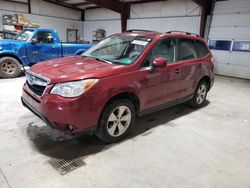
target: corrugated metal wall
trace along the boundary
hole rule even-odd
[[[56,5],[52,3],[46,2],[42,0],[31,0],[31,8],[32,14],[48,16],[62,18],[68,19],[81,20],[81,11],[79,11],[68,8],[61,6]]]
[[[216,2],[213,14],[209,37],[210,40],[225,40],[232,41],[232,45],[234,44],[234,41],[250,41],[250,0],[229,0],[227,1],[220,1]],[[212,50],[213,53],[217,61],[216,69],[216,73],[218,74],[237,77],[250,79],[250,52],[245,52],[233,51],[231,46],[231,50]]]
[[[190,17],[176,17],[156,18],[136,19],[132,19],[128,20],[128,29],[135,29],[133,28],[140,29],[146,29],[158,31],[162,32],[166,32],[171,30],[175,30],[191,32],[199,34],[200,22],[200,16],[194,16]]]
[[[129,19],[127,28],[130,29],[145,29],[157,31],[162,32],[166,32],[172,30],[178,30],[196,33],[199,34],[200,24],[200,16],[193,16],[189,17],[176,17],[160,18],[156,18],[134,19]],[[103,29],[107,32],[107,36],[113,35],[112,34],[121,32],[121,21],[116,19],[117,20],[107,20],[85,21],[84,24],[84,39],[90,41],[92,41],[92,32],[96,30],[97,29]]]
[[[28,13],[28,6],[25,4],[17,3],[9,1],[1,0],[0,1],[0,9],[12,11],[18,11]]]
[[[121,21],[119,20],[98,20],[94,21],[84,21],[84,26],[83,24],[84,32],[84,39],[88,41],[92,42],[92,32],[96,30],[97,29],[104,29],[106,31],[106,35],[109,36],[115,33],[120,33],[121,31]]]
[[[57,30],[62,41],[65,42],[67,39],[67,28],[76,28],[78,31],[78,36],[81,37],[83,36],[83,22],[81,21],[66,19],[58,18],[43,16],[28,14],[21,13],[25,15],[27,19],[28,19],[32,22],[37,23],[41,26],[39,27],[51,28]],[[0,10],[0,18],[2,18],[2,15],[7,14],[13,14],[18,13],[13,11],[8,11]],[[2,30],[2,19],[0,19],[0,30]]]
[[[200,10],[199,6],[190,0],[169,0],[167,1],[158,2],[152,3],[148,3],[136,5],[131,5],[131,19],[128,20],[128,29],[142,29],[153,30],[157,31],[164,32],[171,30],[180,30],[192,32],[199,34],[200,24]],[[121,31],[120,15],[111,11],[106,10],[102,9],[98,9],[94,10],[86,10],[85,13],[84,31],[85,37],[84,35],[85,40],[92,41],[92,32],[97,29],[102,29],[106,30],[107,36]]]
[[[201,14],[201,10],[199,6],[191,0],[164,0],[166,1],[151,2],[153,3],[136,4],[131,6],[131,13],[130,15],[131,19],[146,18],[158,18],[171,17],[192,16],[196,16]]]

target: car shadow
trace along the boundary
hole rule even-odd
[[[24,77],[26,72],[27,71],[22,70],[22,71],[18,77]]]
[[[36,150],[44,155],[57,159],[72,159],[81,158],[83,159],[91,155],[96,154],[113,146],[117,144],[121,144],[125,141],[129,139],[136,140],[138,136],[146,136],[153,132],[155,127],[160,126],[175,126],[174,122],[171,122],[174,120],[189,114],[199,109],[189,108],[186,104],[181,104],[176,106],[144,116],[138,118],[135,123],[132,131],[130,135],[124,140],[118,143],[114,144],[107,144],[98,139],[95,135],[82,135],[75,137],[69,136],[47,126],[38,125],[34,122],[30,122],[27,129],[27,134],[30,139],[32,144]],[[205,106],[209,105],[209,101],[206,101]]]
[[[25,75],[25,71],[23,69],[21,72],[16,78],[24,77]],[[0,76],[0,79],[15,79],[13,78],[4,78]]]

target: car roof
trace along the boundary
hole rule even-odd
[[[34,27],[28,27],[23,30],[37,30],[41,31],[45,30],[50,31],[54,31],[54,29],[48,28]]]
[[[117,34],[117,35],[128,36],[139,36],[149,38],[154,38],[159,35],[161,35],[161,33],[155,32],[147,32],[139,31],[137,32],[125,32]]]
[[[136,30],[132,30],[132,31],[120,33],[119,33],[115,35],[130,36],[137,36],[149,38],[155,39],[154,38],[167,36],[178,37],[182,37],[186,38],[195,39],[202,41],[205,41],[199,35],[192,33],[180,31],[172,31],[164,33],[161,33],[156,31],[152,31]]]

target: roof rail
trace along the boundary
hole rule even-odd
[[[198,37],[199,37],[199,35],[195,33],[188,32],[182,31],[172,30],[174,31],[169,31],[165,33],[185,33],[187,35],[194,35]]]
[[[147,30],[135,29],[131,29],[126,31],[127,32],[142,32],[155,33],[159,33],[156,31]]]

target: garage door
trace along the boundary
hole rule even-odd
[[[215,4],[209,36],[209,45],[217,61],[216,70],[215,70],[217,74],[236,77],[250,79],[250,0],[230,0],[226,1],[217,1]]]

